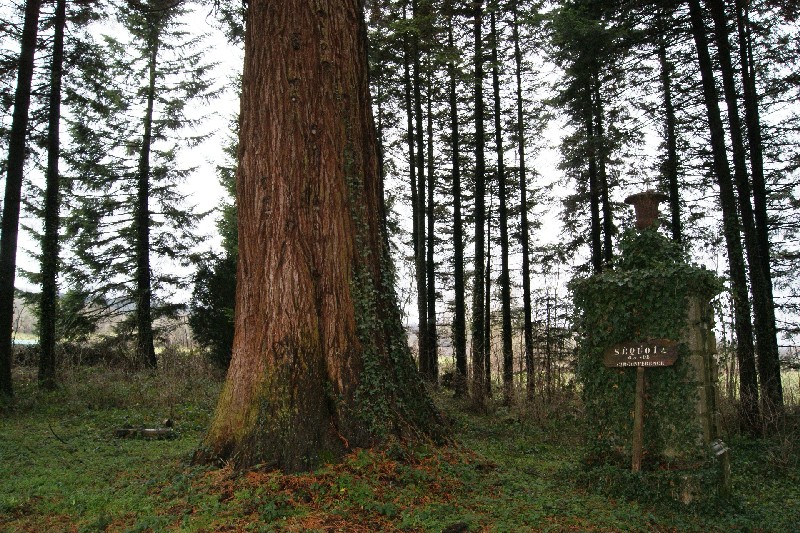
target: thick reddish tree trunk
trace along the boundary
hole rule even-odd
[[[438,418],[419,380],[407,345],[393,293],[391,270],[382,230],[382,189],[367,80],[366,41],[359,0],[320,0],[312,4],[285,0],[251,0],[248,8],[243,79],[237,201],[239,217],[239,259],[235,318],[236,330],[231,364],[212,425],[195,460],[229,459],[239,467],[266,463],[288,471],[305,469],[339,456],[351,447],[369,445],[398,434],[438,434]]]

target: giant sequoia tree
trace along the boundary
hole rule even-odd
[[[232,361],[212,424],[196,460],[231,459],[238,467],[261,463],[298,471],[340,455],[351,447],[368,445],[402,434],[437,433],[437,416],[415,371],[396,306],[383,223],[382,185],[367,80],[366,37],[359,0],[320,0],[312,5],[288,0],[251,0],[248,7],[241,103],[240,145],[237,184],[239,259]]]

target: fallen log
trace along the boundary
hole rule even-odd
[[[134,427],[129,427],[125,427],[117,428],[114,433],[115,438],[139,438],[151,440],[173,439],[177,437],[177,433],[171,428],[156,428]]]

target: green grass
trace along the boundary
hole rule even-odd
[[[559,406],[527,413],[499,408],[489,415],[469,415],[462,405],[441,393],[436,399],[453,424],[454,444],[442,447],[391,447],[381,450],[355,450],[343,463],[298,476],[266,471],[235,472],[229,468],[189,467],[189,460],[210,418],[220,383],[199,371],[175,368],[161,374],[123,373],[100,368],[72,369],[60,391],[44,394],[36,388],[33,371],[16,371],[17,396],[14,407],[0,416],[0,531],[383,531],[438,531],[458,523],[472,531],[797,531],[800,514],[800,455],[795,437],[759,441],[732,439],[735,494],[731,502],[688,506],[654,498],[655,504],[645,504],[607,495],[603,487],[583,486],[580,468],[580,412],[571,401],[561,400]],[[178,439],[158,441],[115,439],[112,430],[123,425],[157,426],[167,416],[175,421]]]

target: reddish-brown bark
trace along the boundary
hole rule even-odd
[[[237,465],[269,464],[288,470],[301,470],[341,455],[348,447],[363,446],[410,428],[435,433],[436,415],[416,374],[396,309],[382,230],[382,190],[367,80],[366,45],[359,0],[300,2],[288,0],[250,0],[248,12],[242,94],[237,202],[239,217],[239,259],[235,320],[236,328],[231,365],[212,425],[196,460],[230,459]]]

